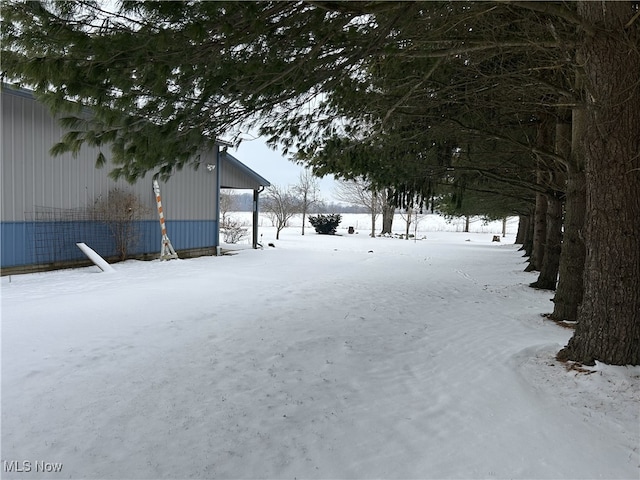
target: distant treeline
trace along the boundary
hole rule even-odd
[[[368,213],[366,208],[360,206],[356,206],[331,202],[323,202],[318,205],[314,206],[309,213]],[[242,193],[240,194],[232,194],[233,200],[233,211],[252,211],[253,194],[249,193]]]

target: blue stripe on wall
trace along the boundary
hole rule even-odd
[[[175,250],[210,247],[217,247],[217,240],[216,236],[217,222],[213,220],[166,220],[167,234]],[[157,249],[152,251],[160,251],[160,240],[161,236],[159,223],[155,222],[157,226]]]
[[[0,222],[0,266],[7,267],[42,264],[56,262],[84,259],[84,255],[76,246],[76,242],[84,242],[101,255],[107,257],[116,255],[116,244],[112,233],[105,223],[85,221],[82,222]],[[166,222],[167,232],[173,246],[177,250],[211,247],[216,247],[217,222],[213,220],[175,220]],[[160,226],[157,221],[148,220],[135,223],[137,244],[129,248],[130,254],[159,254],[161,246],[161,235]]]
[[[33,259],[33,241],[26,240],[33,237],[33,233],[27,233],[33,231],[33,222],[2,222],[0,225],[0,266],[26,265],[35,263]]]

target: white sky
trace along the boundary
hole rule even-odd
[[[236,149],[229,148],[229,152],[247,166],[266,179],[272,184],[282,187],[286,187],[290,185],[294,185],[298,183],[300,174],[305,169],[290,160],[279,151],[275,151],[269,148],[263,139],[258,138],[254,140],[247,139],[242,142],[240,146]],[[334,187],[336,183],[332,176],[328,176],[319,180],[319,184],[322,198],[327,201],[336,201],[333,197]]]

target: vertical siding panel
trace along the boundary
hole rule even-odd
[[[17,221],[24,214],[24,208],[29,192],[24,184],[28,169],[28,165],[26,159],[27,149],[19,147],[23,144],[21,136],[26,126],[23,122],[27,121],[24,103],[21,98],[17,98],[14,104],[14,113],[18,115],[19,121],[15,123],[15,127],[13,131],[12,139],[16,165],[15,176],[15,182],[12,187],[16,201],[14,215]]]
[[[95,181],[94,177],[95,173],[89,169],[85,169],[78,165],[77,166],[78,159],[71,163],[78,171],[81,178],[81,181],[78,186],[78,190],[85,195],[78,195],[78,201],[82,200],[83,196],[84,196],[85,201],[89,202],[95,200],[94,195],[96,191]]]
[[[50,133],[44,122],[44,113],[42,108],[38,108],[38,104],[32,102],[33,114],[33,126],[30,132],[42,132],[42,135],[30,135],[33,146],[33,163],[32,180],[38,187],[36,190],[36,205],[48,206],[53,204],[47,200],[49,193],[47,186],[50,179],[50,165],[44,154],[44,145],[49,137]]]
[[[31,155],[32,169],[29,178],[25,179],[27,182],[31,182],[35,185],[34,194],[35,199],[33,203],[38,206],[45,205],[51,205],[47,201],[46,179],[48,175],[48,166],[43,155],[43,147],[45,139],[48,133],[45,127],[42,108],[38,108],[38,104],[32,101],[30,105],[32,112],[31,120],[32,124],[29,130],[25,130],[23,133],[30,142],[32,149]],[[43,132],[39,135],[29,135],[28,132]]]
[[[66,163],[65,155],[59,156],[54,156],[50,154],[51,147],[60,140],[60,135],[56,136],[56,132],[51,131],[49,140],[45,146],[46,152],[47,154],[45,158],[49,159],[52,167],[52,177],[51,181],[52,197],[53,204],[57,203],[62,208],[69,208],[69,189],[64,188],[63,176],[69,179],[72,174],[72,170],[68,169]]]
[[[42,183],[43,196],[42,199],[44,205],[58,206],[59,203],[55,193],[55,164],[53,158],[49,153],[49,150],[52,145],[53,131],[52,124],[46,121],[48,110],[45,108],[40,108],[38,118],[41,128],[45,133],[38,141],[38,156],[36,159],[36,165],[44,165],[44,175],[38,176]]]
[[[194,220],[215,219],[216,179],[215,171],[211,171],[206,168],[206,161],[196,170],[190,167],[184,169],[166,182],[162,182],[160,186],[162,192],[163,204],[166,208],[165,214],[168,219],[181,220]]]
[[[78,170],[72,167],[66,155],[59,157],[58,187],[62,201],[62,206],[65,208],[71,208],[72,205],[80,203],[77,200],[77,192],[79,188],[72,189],[72,184],[79,185],[75,178]],[[75,189],[75,195],[72,194]],[[62,174],[63,171],[66,174]]]
[[[15,127],[12,138],[14,145],[14,151],[16,166],[16,175],[13,187],[16,200],[15,205],[15,216],[22,214],[26,199],[29,194],[28,190],[24,184],[24,180],[27,174],[28,166],[26,159],[28,153],[26,148],[22,147],[23,143],[20,137],[26,127],[25,122],[27,121],[24,103],[19,97],[15,103],[14,112],[18,117],[19,121],[15,123]]]
[[[24,145],[25,149],[21,156],[24,167],[23,176],[21,180],[21,185],[24,193],[22,206],[22,213],[26,208],[33,212],[33,207],[37,201],[36,192],[39,186],[34,182],[35,172],[34,147],[34,138],[29,139],[26,135],[27,131],[35,132],[34,127],[34,114],[32,106],[28,104],[24,99],[21,99],[23,113],[21,125],[21,129],[18,135],[19,139],[19,145]]]
[[[13,98],[3,98],[1,103],[2,115],[1,123],[2,133],[2,147],[2,162],[1,171],[2,187],[0,209],[1,209],[0,218],[4,221],[14,221],[13,213],[15,212],[15,195],[13,195],[13,188],[15,177],[15,160],[13,156],[13,135],[14,125],[7,119],[12,118],[14,107],[15,109]]]
[[[16,122],[12,122],[10,118],[20,118],[19,115],[21,115],[19,102],[15,98],[11,98],[11,107],[8,113],[12,116],[2,121],[12,125],[9,129],[11,136],[7,141],[11,143],[10,149],[12,157],[13,172],[12,173],[11,183],[8,187],[8,191],[12,197],[11,205],[13,209],[11,213],[3,217],[3,220],[8,219],[15,221],[19,219],[16,217],[20,207],[21,201],[21,195],[25,192],[20,183],[24,167],[24,163],[19,157],[17,150],[17,144],[16,140],[17,132],[21,126]],[[3,195],[3,200],[5,199]]]

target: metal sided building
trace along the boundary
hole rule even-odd
[[[86,263],[86,258],[76,246],[76,242],[84,242],[106,259],[115,259],[119,255],[111,223],[95,216],[95,206],[118,190],[134,196],[143,213],[134,221],[135,231],[128,248],[127,257],[140,258],[158,258],[161,248],[161,233],[151,173],[132,185],[123,180],[114,182],[108,175],[113,166],[109,151],[101,150],[108,161],[103,168],[95,168],[98,149],[84,145],[77,156],[67,154],[52,156],[49,149],[60,140],[64,132],[47,108],[35,99],[31,92],[2,84],[1,93],[1,134],[2,152],[0,178],[0,266],[3,274],[58,268]],[[218,147],[201,155],[197,168],[186,168],[173,174],[167,182],[159,182],[167,232],[173,246],[181,257],[218,254],[220,249],[219,232],[219,197],[221,188],[251,189],[254,193],[253,247],[257,245],[258,194],[270,182]]]

